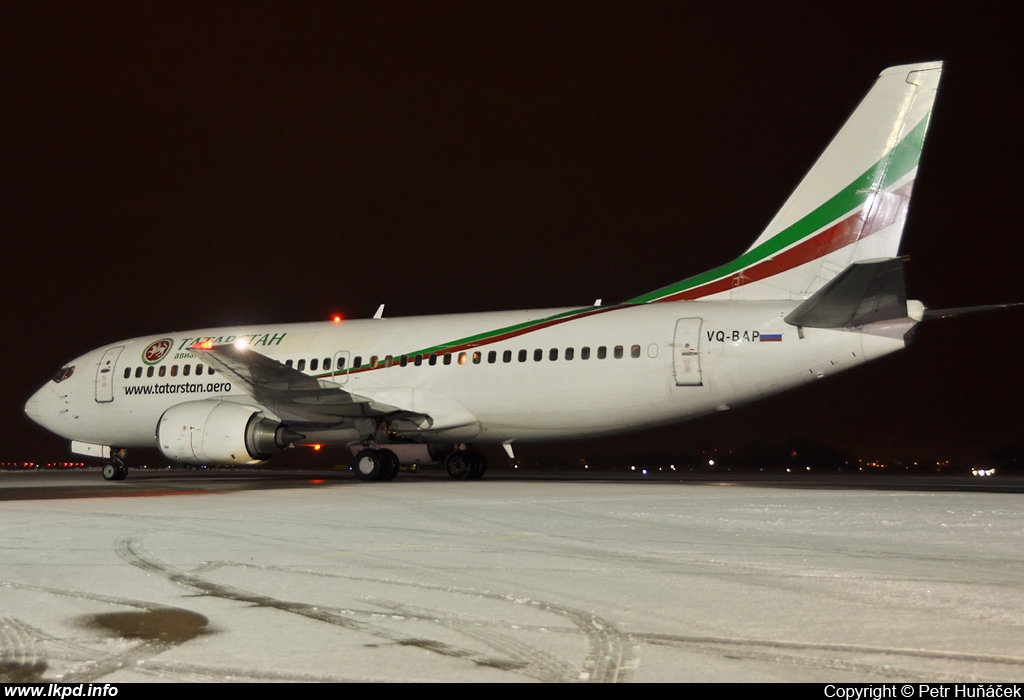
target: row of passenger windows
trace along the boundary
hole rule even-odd
[[[163,377],[167,376],[174,377],[181,376],[189,377],[192,373],[192,365],[187,364],[180,367],[175,364],[170,366],[164,365],[157,367],[152,366],[144,367],[141,366],[133,368],[127,366],[124,371],[124,378],[129,379],[134,374],[134,378],[141,378],[144,372],[147,377]],[[198,363],[195,367],[194,376],[200,376],[204,374],[213,375],[216,371],[212,368],[204,368],[203,363]]]
[[[612,347],[600,346],[593,348],[586,346],[577,349],[573,347],[528,350],[523,348],[515,352],[505,349],[501,355],[501,363],[512,363],[514,359],[521,363],[527,362],[532,358],[533,362],[563,360],[567,361],[596,359],[601,360],[609,358],[621,359],[627,356],[626,346],[618,345]],[[376,355],[370,356],[368,368],[390,367],[396,364],[403,367],[412,364],[417,367],[425,364],[432,366],[439,364],[447,365],[456,364],[460,365],[485,363],[492,364],[498,363],[498,351],[492,350],[485,354],[481,351],[438,354],[438,353],[394,356],[388,355],[382,358]],[[141,378],[144,372],[147,377],[186,376],[192,375],[192,365],[187,364],[180,367],[175,364],[169,366],[124,368],[124,379]],[[330,371],[332,367],[332,357],[310,359],[286,360],[285,364],[300,371],[319,371]],[[356,356],[350,367],[346,367],[346,356],[339,356],[336,370],[357,369],[363,366],[363,356]],[[203,363],[195,364],[194,375],[215,374],[214,368],[204,368]],[[641,358],[641,345],[635,344],[628,348],[628,356],[634,358]]]
[[[608,358],[623,359],[626,355],[625,346],[618,345],[611,348],[600,346],[594,349],[588,346],[580,347],[578,353],[575,347],[545,349],[539,348],[533,350],[521,349],[514,353],[512,350],[504,350],[501,355],[501,363],[512,363],[514,358],[521,363],[528,362],[531,358],[535,362],[543,361],[546,357],[548,361],[564,360],[569,361],[576,359],[587,360],[594,358],[602,360]],[[368,367],[375,368],[380,366],[389,367],[395,364],[405,367],[409,364],[420,366],[425,363],[432,366],[440,362],[444,365],[459,364],[482,364],[486,357],[486,364],[496,364],[499,358],[497,350],[490,350],[485,355],[482,351],[421,355],[402,355],[397,358],[388,354],[382,359],[375,355],[370,357]],[[628,352],[630,358],[639,358],[641,354],[640,344],[633,344]],[[352,364],[352,368],[362,367],[362,356],[356,356]],[[345,358],[340,357],[337,370],[344,370]],[[302,359],[297,369],[302,369]]]

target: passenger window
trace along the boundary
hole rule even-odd
[[[437,357],[438,357],[436,353],[431,353],[429,357],[428,363],[432,366],[436,365],[437,361]]]
[[[360,356],[356,356],[353,363],[353,368],[356,369],[360,368],[362,365],[362,357]]]
[[[564,357],[566,361],[570,361],[574,359],[574,348],[570,347],[565,349]]]
[[[623,359],[623,346],[619,345],[614,347],[614,355],[615,359]]]
[[[139,379],[142,375],[143,369],[144,368],[140,366],[136,368],[135,373],[135,377]]]
[[[493,351],[489,351],[488,356],[488,363],[493,365],[496,361],[497,357],[496,351],[491,350]]]
[[[289,359],[285,361],[285,365],[290,368],[294,367],[294,363],[292,359]]]
[[[323,363],[323,369],[328,372],[331,368],[332,363],[331,358],[327,357],[329,358],[324,358]],[[343,360],[345,358],[342,358],[342,362]]]
[[[446,353],[443,357],[443,364],[446,365],[450,365],[452,362],[452,354],[448,353]]]
[[[297,365],[297,370],[300,371],[304,371],[306,366],[306,362],[305,359],[299,359]]]
[[[597,353],[597,359],[605,359],[607,356],[607,348],[604,346],[599,346]]]
[[[473,354],[473,364],[480,364],[482,355],[483,354],[479,351],[475,351]]]
[[[189,376],[191,368],[191,365],[185,365],[182,372],[183,376]],[[201,373],[200,372],[198,368],[198,367],[202,367],[201,366],[200,364],[197,368],[197,374]]]
[[[376,368],[378,365],[378,356],[375,355],[370,357],[370,361],[369,363],[371,368]]]
[[[147,377],[151,378],[154,374],[154,367],[150,365],[147,369]]]
[[[534,361],[537,362],[541,361],[543,358],[543,350],[539,348],[534,350]]]
[[[551,348],[549,351],[549,360],[552,361],[556,361],[558,358],[558,349],[556,348]]]
[[[466,352],[460,352],[459,355],[458,360],[458,364],[461,365],[465,365],[467,362],[468,357]]]
[[[521,349],[518,354],[518,358],[519,362],[526,362],[527,360],[527,350],[523,349]]]
[[[631,358],[639,358],[641,354],[641,348],[639,344],[635,344],[631,346]]]
[[[170,373],[172,377],[176,377],[178,374],[178,367],[177,365],[173,365],[172,364]]]
[[[311,371],[315,371],[317,370],[319,366],[319,362],[318,358],[314,358],[310,360],[310,369]]]
[[[403,367],[407,366],[408,362],[408,356],[404,354],[400,356],[399,361],[400,366]]]
[[[422,365],[423,357],[421,354],[416,354],[414,360],[414,365],[416,366],[420,366]]]
[[[585,346],[581,348],[581,359],[586,360],[590,359],[591,350],[589,346]]]
[[[126,367],[124,371],[124,379],[126,379],[130,378],[131,374],[131,368]]]
[[[385,358],[385,367],[390,367],[393,365],[394,359],[392,355],[387,355]]]
[[[510,363],[512,358],[512,354],[511,350],[505,350],[503,353],[503,362],[506,363]]]

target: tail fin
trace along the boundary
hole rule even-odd
[[[892,67],[885,70],[771,222],[746,252],[726,265],[627,301],[631,303],[717,298],[746,299],[807,299],[855,261],[896,257],[942,68],[941,61]]]

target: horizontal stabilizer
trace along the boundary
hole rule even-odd
[[[863,326],[874,322],[908,317],[903,268],[903,261],[900,257],[881,260],[858,262],[851,265],[785,317],[785,321],[793,326],[823,328],[850,328]]]
[[[966,307],[960,307],[944,309],[927,309],[924,313],[924,319],[947,318],[982,312],[1015,307],[1024,308],[1024,302],[996,304]]]

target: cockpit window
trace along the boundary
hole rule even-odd
[[[75,370],[75,366],[64,366],[53,376],[53,380],[55,383],[59,383],[71,377]]]

